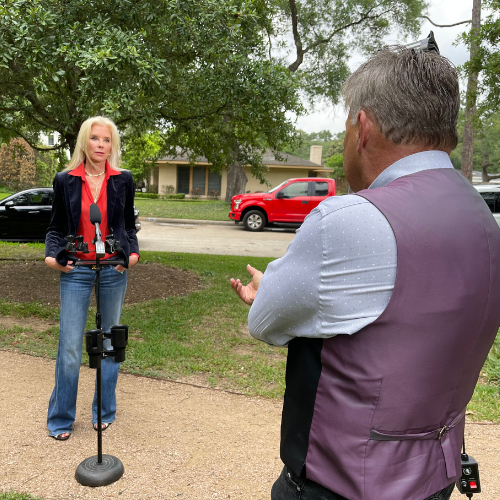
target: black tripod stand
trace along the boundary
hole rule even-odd
[[[101,215],[97,204],[92,204],[90,208],[90,221],[95,227],[95,236],[94,240],[96,252],[96,260],[75,261],[75,266],[81,266],[92,267],[96,272],[96,329],[85,332],[85,339],[86,349],[89,356],[89,366],[96,369],[97,415],[97,455],[88,458],[81,462],[76,470],[75,477],[78,482],[83,485],[96,487],[110,484],[121,478],[124,472],[123,464],[118,458],[110,455],[102,455],[102,395],[101,362],[104,357],[113,357],[115,362],[121,362],[125,360],[125,351],[128,341],[128,326],[124,325],[111,326],[111,333],[104,333],[101,327],[100,296],[100,277],[103,266],[101,260],[106,253],[111,254],[120,249],[120,244],[112,236],[106,236],[105,242],[102,241],[99,226],[101,222]],[[79,252],[88,253],[88,244],[84,242],[81,236],[75,237],[67,236],[68,243],[67,250],[71,253]],[[105,260],[105,265],[123,265],[123,260]],[[111,339],[113,350],[104,349],[104,339]]]

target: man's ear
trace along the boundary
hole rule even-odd
[[[358,125],[359,123],[357,134],[358,132],[357,143],[357,152],[360,153],[365,148],[368,141],[372,135],[372,130],[373,124],[365,112],[361,110],[358,115]]]

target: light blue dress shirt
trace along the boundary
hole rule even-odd
[[[308,215],[289,247],[285,256],[270,263],[263,277],[248,317],[249,329],[252,336],[271,345],[283,346],[295,337],[328,338],[340,334],[353,334],[376,320],[386,308],[394,287],[397,265],[397,250],[395,236],[386,218],[374,205],[358,195],[345,195],[326,199]],[[440,151],[425,151],[401,159],[383,171],[368,189],[381,188],[399,177],[434,168],[454,168],[447,153]]]

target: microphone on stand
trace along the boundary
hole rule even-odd
[[[95,245],[96,258],[103,258],[105,255],[105,245],[101,238],[101,232],[99,226],[101,222],[101,213],[99,208],[96,203],[91,203],[89,213],[90,221],[95,227],[95,237],[93,241]]]

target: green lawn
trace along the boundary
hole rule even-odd
[[[172,200],[150,199],[145,199],[135,198],[135,204],[140,212],[140,217],[159,217],[200,220],[230,221],[228,214],[231,206],[223,201],[201,200]]]
[[[481,383],[477,384],[474,396],[471,402],[468,406],[468,411],[472,413],[469,416],[475,420],[486,420],[500,422],[500,335],[497,334],[497,337],[483,368],[481,379]]]
[[[122,366],[124,371],[162,378],[179,379],[193,378],[213,386],[235,390],[246,394],[279,397],[283,394],[286,349],[275,349],[253,339],[244,332],[249,308],[237,298],[229,284],[230,277],[245,277],[248,257],[220,256],[156,252],[141,252],[141,266],[154,262],[191,271],[197,274],[205,289],[183,297],[173,297],[124,306],[122,322],[129,325],[131,340],[127,349],[127,359]],[[3,329],[0,325],[0,349],[13,349],[33,355],[55,358],[57,351],[57,326],[42,332],[28,332],[20,328]],[[58,307],[34,303],[18,304],[2,300],[0,304],[0,315],[6,315],[58,320]],[[17,244],[0,242],[0,259],[43,259],[43,244]],[[252,258],[253,264],[263,270],[272,259],[267,258]],[[92,329],[95,314],[93,310],[89,315],[87,328]]]
[[[127,351],[127,359],[122,366],[124,371],[161,378],[194,380],[214,386],[235,390],[247,394],[278,398],[283,396],[286,349],[272,348],[251,338],[245,331],[248,307],[237,299],[228,283],[230,277],[245,277],[248,258],[244,257],[158,252],[141,252],[141,264],[158,263],[194,272],[203,283],[204,289],[183,297],[173,297],[124,306],[122,321],[130,326],[131,339]],[[469,407],[470,419],[500,422],[500,339],[498,338],[485,364],[481,378]],[[57,326],[42,332],[27,331],[21,328],[3,329],[0,325],[0,349],[15,350],[36,356],[56,357],[57,348]],[[2,300],[0,304],[0,314],[58,320],[58,308],[35,303],[19,304]],[[0,242],[0,259],[43,259],[43,244],[20,244]],[[252,258],[252,263],[263,271],[272,258]],[[94,312],[90,311],[87,328],[93,328]]]
[[[16,493],[11,490],[12,491],[6,492],[0,492],[0,500],[43,500],[38,497],[34,497],[26,493]]]
[[[167,218],[173,218],[199,220],[230,221],[228,215],[231,205],[223,201],[203,200],[175,200],[147,199],[135,198],[135,204],[140,212],[140,217]],[[9,192],[5,189],[0,191],[0,200],[9,196],[13,192]]]

